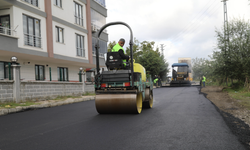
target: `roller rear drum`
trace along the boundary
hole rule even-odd
[[[96,107],[96,109],[100,114],[119,113],[130,113],[137,114],[141,113],[142,109],[142,94],[140,93],[136,93],[138,94],[100,94],[96,95],[95,103]]]

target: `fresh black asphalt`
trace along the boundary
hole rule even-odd
[[[146,150],[200,150],[204,149],[208,150],[212,149],[219,150],[241,150],[246,149],[244,145],[239,142],[237,137],[233,134],[214,105],[201,94],[200,95],[196,87],[179,87],[177,88],[158,88],[153,90],[154,98],[154,105],[152,109],[143,109],[142,113],[138,115],[130,114],[111,114],[101,115],[96,112],[94,101],[89,101],[77,103],[56,107],[23,112],[0,116],[0,150],[69,150],[137,150],[141,149]]]

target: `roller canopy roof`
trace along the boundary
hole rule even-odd
[[[175,63],[171,65],[173,66],[171,67],[177,67],[181,66],[181,67],[185,66],[189,67],[187,63]]]

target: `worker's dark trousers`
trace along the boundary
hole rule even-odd
[[[205,87],[205,82],[203,82],[203,87]]]

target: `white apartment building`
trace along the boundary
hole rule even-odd
[[[107,10],[105,4],[105,0],[0,0],[0,80],[7,80],[11,79],[11,66],[10,59],[12,56],[16,56],[21,67],[20,70],[20,79],[26,81],[58,81],[79,82],[79,77],[78,75],[80,67],[89,70],[88,68],[95,68],[96,59],[95,52],[96,32],[102,25],[106,24]],[[100,44],[100,65],[105,67],[104,55],[107,51],[108,34],[102,32]],[[91,80],[89,72],[87,75],[87,81]]]

